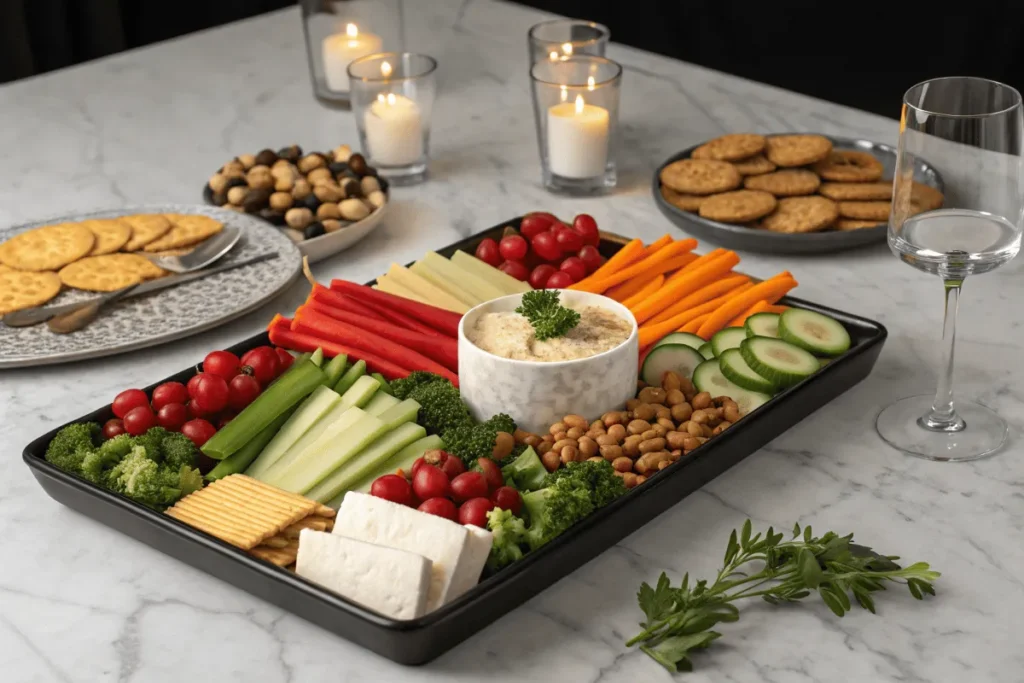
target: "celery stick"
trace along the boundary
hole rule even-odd
[[[324,353],[322,349],[318,347],[311,355],[310,359],[317,367],[321,367],[323,362],[324,357]]]
[[[342,403],[349,407],[355,406],[361,408],[368,404],[375,394],[377,393],[380,386],[376,380],[369,376],[364,375],[358,378],[352,386],[341,395]]]
[[[378,391],[368,403],[362,408],[368,413],[375,416],[378,416],[385,411],[399,404],[400,400],[382,391]]]
[[[334,386],[335,391],[343,395],[356,381],[366,373],[366,365],[365,361],[359,360],[350,367],[342,376]]]
[[[279,416],[274,421],[255,436],[239,450],[227,458],[219,462],[205,477],[207,481],[214,481],[232,474],[243,472],[256,458],[264,448],[274,437],[297,408],[293,407]]]
[[[256,472],[251,471],[246,473],[262,481],[270,483],[287,473],[292,465],[310,448],[315,444],[330,430],[339,430],[345,425],[351,426],[359,420],[358,413],[348,414],[352,406],[345,405],[339,401],[308,430],[272,463],[260,471]]]
[[[333,387],[344,373],[347,361],[347,355],[341,354],[331,359],[323,368],[327,379],[324,386]]]
[[[380,383],[380,391],[389,394],[393,394],[389,383],[384,376],[379,373],[373,373],[370,375]]]
[[[408,422],[387,433],[357,454],[347,463],[334,471],[305,494],[309,498],[322,502],[330,500],[343,493],[368,472],[373,471],[399,451],[410,444],[426,436],[426,429],[412,422]]]
[[[264,475],[309,431],[324,417],[332,412],[336,406],[341,405],[341,397],[329,388],[321,385],[303,402],[267,445],[245,473],[250,476],[262,480]]]

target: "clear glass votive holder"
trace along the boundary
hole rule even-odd
[[[542,170],[543,183],[549,190],[571,194],[594,194],[613,188],[617,181],[615,155],[618,139],[618,120],[622,67],[617,63],[600,56],[574,56],[557,60],[541,60],[531,67],[532,91]]]
[[[356,120],[363,154],[382,176],[399,185],[415,184],[424,180],[427,173],[430,124],[433,103],[435,98],[437,61],[423,54],[390,52],[371,55],[353,61],[348,67],[351,90],[352,110]]]
[[[528,50],[531,65],[539,61],[561,59],[575,55],[590,55],[604,57],[610,34],[609,29],[601,24],[582,20],[570,19],[555,19],[534,25],[528,32]]]

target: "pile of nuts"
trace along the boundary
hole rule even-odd
[[[708,392],[697,392],[691,381],[673,372],[666,372],[661,387],[640,385],[637,397],[627,402],[625,410],[607,412],[598,420],[590,422],[580,415],[568,415],[550,427],[548,434],[540,435],[518,430],[514,436],[516,442],[530,445],[537,451],[549,472],[569,462],[602,459],[610,462],[617,475],[622,477],[627,488],[635,487],[727,429],[741,417],[738,405],[733,399],[723,396],[713,398]]]
[[[349,145],[341,145],[329,153],[312,152],[304,154],[297,144],[275,151],[266,148],[257,154],[243,154],[230,161],[209,179],[206,189],[208,201],[224,208],[257,215],[274,224],[284,226],[292,238],[299,241],[339,230],[354,222],[364,219],[387,202],[387,184],[359,153],[352,154]]]

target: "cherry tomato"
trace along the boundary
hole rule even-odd
[[[230,394],[227,383],[223,377],[202,372],[195,386],[195,391],[192,396],[193,408],[203,414],[212,414],[220,412],[227,406]]]
[[[455,501],[461,503],[472,498],[485,497],[488,495],[488,484],[487,480],[482,473],[473,471],[460,474],[451,481],[451,493]]]
[[[527,241],[522,236],[516,235],[510,235],[503,238],[499,244],[499,250],[500,254],[505,260],[520,261],[526,257],[529,247]]]
[[[504,482],[500,468],[493,459],[482,457],[477,460],[476,469],[483,474],[488,486],[491,491],[503,486]]]
[[[600,236],[597,224],[594,218],[587,214],[578,214],[573,221],[573,230],[582,237],[584,243],[595,247],[599,245],[600,241]]]
[[[181,428],[181,433],[192,441],[198,448],[204,444],[216,433],[216,429],[211,423],[204,419],[200,418],[195,418],[184,423]]]
[[[123,419],[130,411],[137,407],[144,407],[149,408],[149,400],[145,393],[139,389],[129,389],[121,392],[116,396],[112,404],[112,410],[115,416]]]
[[[231,378],[228,384],[229,393],[228,404],[233,410],[240,411],[250,404],[260,395],[261,391],[259,383],[251,376],[244,374],[239,374]]]
[[[501,263],[498,267],[498,269],[516,279],[521,281],[525,281],[529,278],[530,271],[522,262],[518,261],[506,260]]]
[[[447,497],[450,493],[450,483],[446,474],[437,466],[423,464],[414,474],[412,484],[413,490],[420,499],[425,501],[438,497]]]
[[[547,261],[553,261],[557,259],[561,256],[562,251],[556,239],[555,235],[549,232],[544,232],[534,236],[531,242],[532,247],[535,253],[541,258]]]
[[[217,417],[216,424],[216,428],[218,431],[223,428],[227,424],[237,416],[237,413],[229,410],[223,412]]]
[[[482,497],[476,497],[465,502],[459,507],[458,514],[458,523],[465,525],[474,525],[486,529],[487,527],[487,513],[494,508],[494,503],[486,498]]]
[[[497,267],[502,261],[497,242],[490,238],[483,239],[475,250],[475,257],[492,266]]]
[[[262,346],[247,352],[242,360],[242,371],[253,376],[262,387],[266,386],[277,376],[279,364],[277,353],[272,347]]]
[[[168,404],[183,404],[188,400],[189,396],[186,386],[178,382],[167,382],[157,386],[153,391],[152,396],[152,405],[153,409],[158,411],[164,406]]]
[[[285,349],[277,347],[275,350],[278,356],[279,364],[279,373],[282,373],[291,367],[295,359],[293,355]]]
[[[111,439],[121,434],[126,433],[122,420],[117,418],[113,418],[105,422],[102,429],[103,436],[107,439]]]
[[[410,478],[414,478],[419,468],[423,466],[426,462],[422,456],[415,460],[413,464],[410,469]]]
[[[450,481],[466,471],[465,465],[463,463],[459,458],[449,455],[440,467]]]
[[[575,282],[582,280],[587,274],[587,270],[583,261],[579,257],[571,256],[564,259],[559,269],[569,274]]]
[[[185,405],[187,413],[188,419],[192,420],[191,419],[203,417],[204,415],[196,406],[194,401],[189,400]]]
[[[371,484],[370,495],[371,495],[403,505],[410,505],[412,501],[412,489],[410,485],[404,478],[394,474],[388,474],[378,478]]]
[[[551,223],[559,223],[560,219],[552,213],[546,212],[531,212],[525,215],[527,216],[525,217],[542,218],[547,220]]]
[[[543,289],[549,277],[557,271],[555,267],[549,264],[542,264],[535,267],[528,278],[528,282],[533,289]]]
[[[578,254],[578,258],[583,261],[588,274],[597,270],[602,264],[604,260],[595,246],[588,244],[581,248]]]
[[[147,430],[156,425],[156,418],[148,404],[144,406],[138,406],[130,410],[123,418],[123,425],[126,432],[133,436],[138,436],[146,432]]]
[[[204,373],[216,375],[228,380],[238,374],[240,367],[240,362],[238,357],[233,353],[226,351],[212,351],[205,358],[202,365],[202,369]]]
[[[545,288],[552,289],[563,289],[568,287],[575,282],[569,273],[560,270],[551,275],[545,285]]]
[[[546,216],[539,214],[532,214],[524,217],[521,222],[519,230],[523,237],[532,240],[536,235],[549,230],[553,221]]]
[[[417,508],[419,511],[444,518],[454,522],[458,521],[458,511],[454,503],[448,498],[437,497],[429,499],[421,503]]]
[[[514,514],[518,514],[522,507],[522,498],[520,493],[515,488],[508,486],[501,486],[492,494],[491,499],[496,507],[510,511]]]
[[[168,403],[160,407],[156,415],[156,420],[158,425],[170,431],[179,431],[184,423],[188,420],[188,412],[184,404],[175,402],[176,403]]]
[[[196,386],[201,378],[202,374],[201,372],[195,375],[187,381],[186,387],[188,394],[189,398],[194,398],[195,394]]]
[[[577,252],[584,246],[583,237],[570,228],[566,227],[556,230],[556,239],[557,243],[563,253]]]

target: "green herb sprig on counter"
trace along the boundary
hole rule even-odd
[[[561,305],[559,301],[560,295],[557,290],[535,290],[523,294],[520,306],[516,308],[515,312],[527,318],[533,327],[536,339],[542,341],[552,338],[564,336],[580,322],[580,314],[576,311]]]
[[[841,617],[852,608],[850,593],[861,607],[875,613],[872,593],[886,589],[885,582],[904,583],[915,599],[923,599],[924,594],[935,595],[933,583],[941,575],[922,561],[903,568],[896,563],[898,556],[882,556],[868,548],[853,543],[853,533],[842,537],[831,531],[818,538],[812,535],[811,526],[795,525],[791,541],[783,541],[784,535],[769,528],[765,535],[752,535],[752,524],[748,519],[739,534],[733,529],[721,569],[712,584],[702,579],[690,585],[688,573],[678,587],[673,587],[666,574],[662,573],[655,587],[643,582],[638,593],[638,603],[647,618],[641,624],[644,630],[625,643],[631,647],[640,644],[640,649],[672,672],[692,670],[692,651],[705,648],[722,635],[711,629],[719,622],[736,622],[740,612],[733,602],[745,598],[760,597],[771,604],[800,601],[815,591],[834,614]],[[749,563],[763,563],[762,571],[748,574],[740,569]]]

